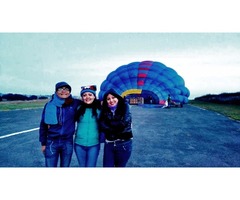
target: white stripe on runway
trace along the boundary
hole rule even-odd
[[[2,136],[0,136],[0,139],[12,136],[20,134],[29,132],[37,130],[39,130],[39,126],[38,128],[35,128],[23,131],[13,133]]]

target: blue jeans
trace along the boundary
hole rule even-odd
[[[110,143],[106,142],[105,141],[104,148],[103,163],[103,167],[126,167],[126,165],[131,155],[132,149],[132,139],[129,140],[125,141],[108,142]]]
[[[47,142],[45,153],[45,163],[46,167],[57,167],[58,163],[58,159],[60,158],[60,167],[69,167],[72,158],[73,150],[73,138],[69,139],[60,139],[52,140],[48,139]]]
[[[100,144],[99,144],[92,146],[88,146],[90,147],[79,145],[75,143],[74,146],[74,148],[78,162],[80,167],[96,167],[98,157],[100,149]]]

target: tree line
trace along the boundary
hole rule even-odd
[[[209,94],[199,97],[195,98],[195,100],[203,101],[208,102],[216,103],[231,104],[240,105],[240,92],[235,92],[237,93],[230,93],[214,94]]]
[[[195,100],[197,100],[209,102],[216,103],[233,104],[240,105],[240,92],[235,92],[237,93],[231,93],[213,94],[208,94],[200,97],[196,97]],[[15,94],[9,93],[7,94],[0,94],[0,101],[13,101],[20,100],[24,101],[42,99],[47,99],[51,96],[48,95],[44,96],[31,95]]]
[[[31,100],[44,99],[48,99],[48,96],[43,96],[31,95],[15,94],[10,93],[6,94],[1,94],[0,97],[0,101],[14,101],[19,100],[26,101]]]

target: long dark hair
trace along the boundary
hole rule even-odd
[[[103,113],[105,113],[109,111],[111,109],[108,106],[107,100],[107,96],[110,94],[114,96],[118,99],[118,102],[117,107],[115,112],[116,114],[121,116],[124,115],[125,109],[125,99],[120,96],[114,89],[110,89],[110,90],[106,92],[103,98],[103,102],[102,109]]]
[[[78,121],[79,121],[80,116],[83,116],[85,114],[86,108],[92,108],[92,117],[97,117],[97,110],[100,110],[101,108],[101,102],[99,100],[95,99],[94,100],[92,104],[87,104],[83,102],[82,102],[80,106],[77,110],[75,116],[75,120]]]

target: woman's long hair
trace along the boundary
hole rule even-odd
[[[125,109],[125,99],[120,96],[115,90],[112,89],[110,90],[109,91],[105,93],[103,100],[102,110],[104,114],[105,113],[107,112],[111,109],[108,106],[107,100],[107,96],[110,94],[114,96],[118,99],[118,102],[117,107],[115,112],[116,114],[121,116],[124,115]]]
[[[95,99],[94,100],[92,104],[87,104],[83,102],[82,103],[78,109],[77,110],[75,116],[76,121],[79,121],[81,115],[82,117],[85,114],[86,108],[92,108],[92,117],[95,117],[93,116],[97,117],[97,110],[100,110],[101,108],[101,104],[99,100]]]

